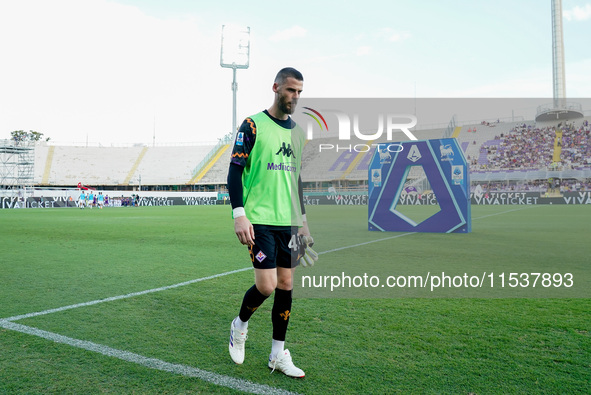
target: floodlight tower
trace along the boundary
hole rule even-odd
[[[547,121],[562,120],[578,118],[583,116],[582,107],[579,103],[569,102],[566,101],[565,77],[565,66],[564,43],[562,21],[562,0],[551,0],[552,22],[552,42],[553,64],[553,103],[550,105],[545,105],[539,106],[537,110],[536,121]]]
[[[563,31],[562,24],[562,0],[551,0],[552,18],[552,39],[553,61],[553,95],[555,108],[563,108],[565,105],[566,94],[565,83],[564,47]]]
[[[237,90],[236,73],[237,69],[247,69],[249,66],[250,42],[250,27],[244,28],[222,25],[222,34],[220,64],[222,68],[231,68],[233,71],[233,80],[232,84],[233,98],[232,136],[237,133],[236,110],[236,98]]]

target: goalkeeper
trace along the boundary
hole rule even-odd
[[[232,206],[235,232],[240,242],[248,247],[255,274],[255,284],[246,291],[238,315],[231,323],[229,353],[235,363],[242,364],[244,360],[249,318],[274,291],[274,298],[271,316],[273,330],[271,351],[268,363],[269,368],[279,371],[291,377],[304,377],[305,373],[293,363],[289,350],[283,348],[292,307],[293,278],[295,267],[300,263],[311,266],[318,257],[310,248],[313,243],[307,223],[303,201],[303,190],[300,175],[301,161],[306,135],[289,116],[295,110],[303,85],[303,77],[300,72],[292,68],[283,68],[277,75],[273,84],[274,100],[271,107],[246,119],[238,130],[234,144],[228,175],[228,189]]]

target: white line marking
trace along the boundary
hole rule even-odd
[[[521,208],[514,209],[496,213],[491,214],[475,218],[472,218],[477,220],[479,219],[482,219],[498,215],[514,212],[532,208],[537,207],[539,207],[538,206],[533,206],[528,206]]]
[[[319,255],[343,250],[357,247],[382,241],[384,241],[415,234],[419,232],[410,232],[408,233],[400,234],[384,238],[369,241],[353,245],[338,248],[321,252],[318,252]],[[535,207],[536,206],[529,206],[523,208],[515,209],[497,213],[492,214],[476,218],[471,219],[480,219],[487,218],[493,216],[499,215]]]
[[[72,338],[5,320],[0,320],[0,327],[26,334],[37,336],[54,342],[68,345],[140,365],[149,368],[195,378],[217,385],[241,391],[259,394],[294,394],[285,390],[232,377],[211,372],[185,365],[169,363],[155,358],[150,358],[134,353],[113,348],[88,341],[85,341]]]
[[[158,292],[192,284],[199,282],[224,276],[248,270],[252,270],[252,267],[248,267],[231,271],[209,276],[191,280],[173,285],[156,288],[117,296],[81,303],[58,308],[50,309],[44,311],[25,314],[6,318],[2,320],[9,321],[14,321],[49,314],[92,305],[119,300],[152,293]]]
[[[338,248],[317,253],[320,254],[319,255],[343,250],[357,247],[374,243],[382,241],[390,240],[410,235],[416,234],[419,232],[410,232],[408,233],[400,234],[384,238],[369,241],[353,245]],[[535,206],[530,206],[522,208],[515,209],[497,213],[492,214],[476,218],[471,219],[481,219],[508,213],[522,210],[533,207]]]
[[[347,246],[321,252],[318,253],[319,255],[329,253],[335,252],[351,248],[353,248],[370,244],[378,242],[383,241],[389,240],[405,236],[416,234],[418,232],[412,232],[408,233],[400,234],[397,235],[379,239],[369,241],[360,243],[353,245]]]

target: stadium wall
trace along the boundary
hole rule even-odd
[[[218,193],[214,192],[150,192],[141,196],[137,193],[132,191],[121,191],[108,190],[100,191],[105,196],[109,197],[109,207],[122,207],[129,206],[133,203],[137,206],[213,205],[218,204]],[[77,207],[78,198],[81,191],[74,189],[63,190],[33,190],[30,192],[22,192],[15,195],[10,195],[0,196],[0,209],[33,208],[54,208]],[[219,203],[224,204],[225,200],[223,198]],[[95,194],[99,191],[94,191]]]
[[[591,191],[583,191],[581,192],[567,192],[557,197],[548,197],[536,192],[492,192],[484,194],[471,193],[471,205],[542,205],[546,204],[577,205],[591,205]],[[155,192],[138,197],[136,206],[142,207],[159,206],[229,205],[230,201],[225,194],[198,192],[193,193],[173,192]],[[76,207],[77,197],[61,196],[37,196],[24,198],[20,197],[0,197],[0,209]],[[369,203],[367,193],[345,193],[341,194],[327,193],[311,193],[304,196],[304,204],[309,205],[318,205],[365,206]],[[401,196],[398,204],[405,206],[433,206],[438,205],[436,197],[432,192],[420,195],[409,194]],[[112,195],[105,191],[105,195],[118,196],[111,202],[116,202],[116,207],[121,207],[119,195],[129,199],[132,195],[122,196],[118,190]]]
[[[558,197],[554,197],[544,196],[536,192],[494,192],[483,194],[470,193],[471,205],[537,205],[548,204],[591,205],[591,191],[585,191],[583,192],[567,192]],[[359,193],[361,194],[309,194],[304,197],[306,205],[368,205],[368,195]],[[432,193],[425,193],[427,194],[417,195],[409,194],[401,196],[398,202],[399,205],[422,206],[426,205],[431,206],[438,205],[436,196]]]

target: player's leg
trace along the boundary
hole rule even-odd
[[[274,370],[278,370],[291,377],[303,378],[305,375],[304,371],[300,369],[293,364],[289,350],[284,348],[285,339],[292,309],[293,280],[295,269],[292,263],[292,253],[291,248],[289,248],[292,232],[288,230],[282,233],[281,239],[278,243],[277,274],[277,287],[275,290],[274,302],[272,310],[272,320],[273,328],[272,349],[269,358],[269,367]]]
[[[284,351],[284,344],[292,306],[292,282],[294,269],[277,267],[277,285],[275,292],[274,301],[272,311],[273,339],[272,343],[271,358]]]
[[[244,362],[245,354],[245,343],[247,339],[248,327],[248,322],[251,316],[268,297],[260,292],[255,284],[250,288],[246,292],[243,299],[239,314],[231,323],[229,347],[229,352],[232,359],[236,364],[241,364]]]
[[[243,363],[245,352],[244,345],[247,338],[248,328],[248,321],[261,304],[266,300],[276,287],[277,282],[277,278],[274,255],[275,247],[273,237],[268,231],[268,227],[255,225],[255,245],[248,248],[251,260],[255,269],[255,284],[245,292],[239,314],[231,323],[231,329],[229,347],[229,352],[234,362],[238,364]]]

